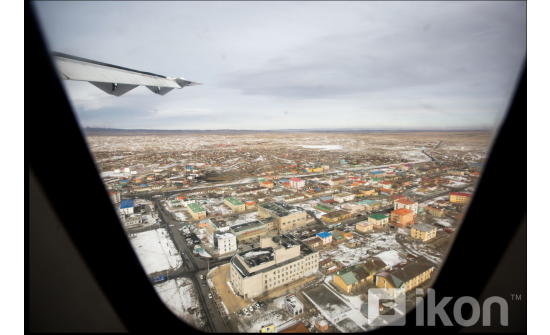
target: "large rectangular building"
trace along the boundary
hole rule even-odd
[[[246,239],[263,235],[267,234],[267,227],[265,223],[257,220],[246,222],[241,224],[237,224],[230,227],[231,232],[235,235],[238,240]]]
[[[472,194],[467,193],[455,192],[450,192],[449,195],[449,201],[452,203],[458,203],[460,204],[467,203],[470,199],[472,195]]]
[[[206,210],[198,204],[194,203],[189,203],[187,206],[188,211],[191,216],[195,219],[204,219],[206,216]]]
[[[261,239],[259,248],[257,248],[237,253],[231,260],[229,274],[231,284],[237,295],[241,296],[246,299],[258,296],[265,292],[290,283],[296,280],[313,274],[318,269],[319,253],[304,243],[288,235],[283,234],[275,236],[271,238],[267,237]]]
[[[270,202],[258,205],[258,215],[262,218],[268,218],[270,217],[274,219],[271,229],[279,229],[285,231],[294,229],[298,227],[306,225],[306,219],[307,215],[304,209],[287,204],[283,202]]]
[[[414,239],[419,239],[425,242],[426,241],[436,237],[437,228],[434,226],[428,224],[420,223],[411,226],[411,237],[416,238]]]
[[[230,208],[235,212],[237,212],[244,211],[246,206],[245,207],[245,203],[233,197],[229,197],[224,199],[224,204]]]
[[[402,228],[404,228],[409,225],[414,224],[414,215],[413,211],[405,208],[400,208],[402,209],[398,209],[391,212],[391,222]]]

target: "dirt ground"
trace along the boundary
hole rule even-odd
[[[229,275],[230,263],[221,266],[217,268],[211,273],[210,277],[216,289],[230,314],[242,309],[248,306],[251,302],[245,302],[245,300],[235,295],[227,283],[229,280]]]

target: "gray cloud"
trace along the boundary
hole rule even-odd
[[[253,129],[353,127],[488,127],[494,125],[506,106],[526,50],[526,2],[416,2],[409,2],[146,2],[35,2],[36,7],[51,49],[117,65],[201,82],[206,85],[176,90],[161,98],[140,87],[120,98],[106,95],[88,83],[66,82],[65,86],[83,125],[107,124],[112,127],[128,128],[205,129],[228,128]]]

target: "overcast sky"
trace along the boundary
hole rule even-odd
[[[324,128],[409,129],[490,129],[496,124],[506,108],[526,51],[526,3],[509,1],[417,2],[105,2],[40,2],[35,4],[51,50],[143,71],[200,82],[204,85],[174,90],[164,96],[155,95],[145,87],[139,87],[120,97],[110,96],[87,82],[63,81],[82,125],[130,129],[315,129]]]

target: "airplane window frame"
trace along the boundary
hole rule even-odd
[[[160,299],[148,278],[121,225],[97,170],[85,138],[54,68],[37,20],[29,3],[25,6],[26,26],[25,32],[26,48],[26,92],[29,99],[39,95],[47,97],[47,103],[50,107],[40,111],[29,112],[29,117],[25,118],[25,127],[30,138],[25,148],[28,164],[34,171],[53,207],[98,282],[129,331],[142,332],[158,332],[174,330],[196,330],[175,316]],[[517,147],[526,137],[518,137],[518,126],[526,123],[526,61],[505,115],[495,134],[481,178],[450,249],[436,274],[433,287],[437,293],[436,303],[446,296],[458,297],[463,296],[478,297],[500,260],[526,213],[526,203],[519,203],[496,213],[487,209],[498,208],[502,202],[496,195],[510,192],[509,186],[501,180],[499,172],[507,161],[510,148]],[[69,194],[76,191],[59,186],[64,180],[76,181],[79,189],[85,190],[86,200],[94,199],[94,215],[82,215],[80,206],[83,198]],[[483,263],[476,258],[471,246],[480,246],[489,243],[490,247],[484,249]],[[416,326],[415,313],[407,313],[405,329]],[[403,327],[381,327],[374,332],[394,332],[403,331]],[[441,332],[441,322],[436,327],[422,327],[423,331]],[[463,281],[465,271],[477,280]],[[447,331],[458,331],[462,327],[456,326],[443,328]],[[496,238],[494,234],[497,225],[500,232]],[[78,169],[60,169],[70,167],[78,165]],[[66,148],[66,143],[71,143],[70,152]]]

